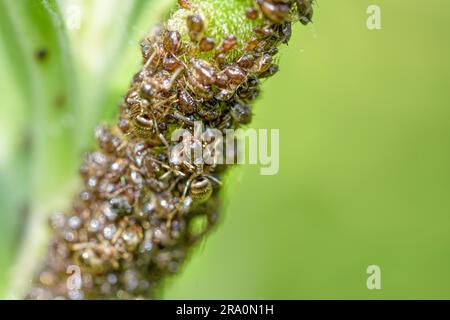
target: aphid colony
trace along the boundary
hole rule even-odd
[[[157,29],[142,42],[143,67],[135,76],[121,106],[117,128],[111,129],[104,125],[97,127],[98,150],[87,155],[80,171],[84,186],[66,214],[53,214],[50,223],[54,233],[44,266],[37,276],[28,297],[32,299],[41,298],[97,299],[102,298],[148,298],[154,296],[155,288],[166,275],[177,272],[189,249],[208,232],[218,219],[218,189],[226,165],[179,162],[173,161],[170,152],[177,142],[170,141],[173,129],[182,128],[194,133],[194,123],[201,122],[205,128],[225,129],[236,128],[251,122],[252,114],[250,103],[259,95],[260,79],[270,77],[279,70],[274,60],[279,44],[288,42],[291,35],[291,22],[298,20],[305,24],[312,20],[311,0],[249,0],[249,7],[241,14],[251,21],[259,22],[251,37],[242,40],[230,33],[218,41],[206,31],[207,19],[198,8],[200,0],[179,0],[180,8],[190,11],[186,18],[187,36],[163,26]],[[80,280],[75,287],[68,285],[71,275],[67,273],[68,267],[74,265],[80,268]],[[230,53],[239,51],[237,58],[230,59]],[[203,58],[205,53],[210,53],[211,59]]]

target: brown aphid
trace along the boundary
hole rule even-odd
[[[288,4],[280,3],[276,4],[268,1],[269,0],[258,0],[256,1],[261,11],[267,19],[274,23],[283,23],[288,16],[290,11],[290,8]]]
[[[182,89],[181,89],[178,96],[179,102],[179,108],[182,113],[187,115],[191,114],[195,111],[196,107],[196,103],[194,99],[186,90]]]
[[[259,40],[255,38],[254,38],[250,40],[246,43],[245,48],[246,51],[252,51],[258,46]]]
[[[246,73],[238,66],[236,65],[232,65],[227,67],[226,67],[224,71],[225,75],[228,77],[230,84],[235,85],[239,85],[246,81],[247,77]]]
[[[166,33],[166,34],[163,41],[163,45],[165,50],[171,53],[175,53],[179,50],[181,43],[181,36],[179,32],[177,31],[170,31]]]
[[[99,146],[104,152],[109,153],[114,151],[114,144],[113,137],[114,137],[109,129],[104,125],[100,125],[96,127],[95,133],[97,140]]]
[[[245,14],[248,19],[252,20],[256,20],[258,17],[259,16],[258,11],[257,9],[253,7],[249,7],[246,11]]]
[[[125,118],[121,117],[120,117],[117,124],[118,128],[120,129],[122,133],[126,135],[130,133],[131,131],[131,125],[129,120]]]
[[[229,80],[225,73],[220,72],[222,73],[217,74],[217,76],[215,84],[217,86],[220,88],[227,88],[228,86],[228,82]]]
[[[171,54],[168,54],[163,60],[163,66],[164,70],[171,72],[172,72],[178,69],[183,66],[182,65],[181,62],[177,59]]]
[[[191,60],[193,71],[194,76],[201,84],[205,85],[209,85],[213,84],[216,80],[216,73],[213,67],[207,62],[204,60],[195,58]]]
[[[151,78],[145,82],[142,83],[140,89],[140,95],[144,98],[150,100],[157,96],[159,92],[160,86],[158,81],[152,78]]]
[[[219,53],[215,56],[215,60],[217,64],[218,64],[220,68],[222,68],[226,61],[226,57],[225,53],[221,52]]]
[[[220,49],[221,52],[226,53],[233,49],[236,45],[237,43],[237,39],[234,35],[230,35],[226,37],[222,42]]]
[[[245,54],[239,58],[236,62],[238,65],[240,67],[244,69],[250,69],[253,65],[255,61],[255,59],[254,55],[250,54]]]
[[[180,7],[184,9],[189,10],[191,9],[191,4],[189,0],[178,0],[178,3]]]
[[[312,22],[313,10],[312,4],[313,0],[296,0],[297,5],[297,9],[300,20],[300,21],[303,25],[307,25],[308,23]]]
[[[203,37],[200,42],[199,45],[200,50],[206,52],[206,51],[210,51],[214,49],[215,45],[215,43],[213,39],[209,37]]]
[[[213,96],[213,93],[210,85],[206,85],[202,83],[194,76],[190,76],[189,78],[188,76],[188,87],[192,90],[190,91],[195,92],[195,95],[204,98],[208,99]]]
[[[264,38],[268,37],[272,35],[274,31],[271,26],[261,26],[263,27],[258,27],[254,29],[254,32],[261,37]]]
[[[187,27],[189,32],[189,36],[191,40],[197,42],[201,36],[202,31],[203,33],[204,27],[204,22],[201,16],[197,14],[193,14],[195,15],[189,15],[187,18]]]

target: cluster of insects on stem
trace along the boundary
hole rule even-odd
[[[260,95],[260,80],[271,77],[278,72],[276,57],[279,45],[290,41],[292,24],[295,20],[307,25],[312,19],[312,0],[248,0],[248,6],[243,12],[233,13],[247,20],[253,29],[244,37],[229,33],[219,36],[211,28],[208,19],[214,19],[214,13],[205,13],[201,4],[212,0],[178,0],[186,32],[170,28],[168,23],[155,29],[141,44],[143,63],[141,70],[134,76],[119,110],[117,127],[100,126],[97,130],[98,150],[87,155],[80,171],[83,182],[83,189],[74,201],[68,213],[54,215],[51,220],[54,235],[45,264],[37,278],[28,298],[98,298],[103,297],[126,298],[149,297],[166,274],[177,272],[190,247],[205,235],[217,221],[219,202],[218,190],[228,165],[216,163],[205,163],[177,158],[173,150],[180,142],[172,139],[173,132],[180,127],[194,134],[198,122],[207,130],[223,131],[251,123],[253,113],[251,103]],[[82,287],[72,292],[65,285],[67,267],[74,264],[80,266],[83,276]],[[190,153],[204,147],[204,141],[193,134],[184,143]]]

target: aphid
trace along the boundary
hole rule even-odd
[[[140,89],[140,95],[144,98],[149,100],[150,101],[158,95],[160,89],[160,85],[158,81],[155,78],[151,78],[141,84]]]
[[[180,89],[178,96],[179,101],[179,105],[180,111],[184,114],[188,115],[193,113],[196,109],[196,105],[195,101],[191,95],[185,90],[184,89]]]
[[[193,14],[195,15],[189,15],[187,18],[187,25],[189,33],[189,36],[191,40],[197,42],[200,38],[202,31],[203,33],[204,27],[204,22],[201,16],[197,14]]]
[[[108,178],[114,181],[120,179],[124,174],[128,166],[128,161],[125,159],[120,158],[111,164],[109,173]]]
[[[104,151],[108,153],[114,151],[113,135],[111,133],[105,125],[100,125],[96,127],[95,133],[99,147]]]
[[[153,52],[153,48],[152,43],[149,38],[145,38],[141,43],[141,49],[142,57],[143,57],[145,61],[151,56]]]
[[[170,54],[166,56],[163,61],[163,66],[164,70],[171,72],[175,71],[176,70],[182,66],[181,62],[172,55]]]
[[[255,57],[251,54],[245,54],[239,58],[236,63],[237,63],[238,66],[245,70],[250,69],[253,65],[255,61]]]
[[[246,51],[250,51],[249,52],[254,50],[257,46],[259,42],[259,40],[255,38],[252,39],[246,43],[245,48]]]
[[[206,177],[199,177],[191,182],[190,188],[189,190],[189,194],[196,203],[200,203],[204,202],[210,198],[212,194],[213,190],[213,187],[211,181]]]
[[[134,135],[141,138],[149,138],[153,135],[154,124],[152,119],[150,119],[148,115],[144,113],[142,113],[132,119],[133,121],[133,126],[134,124],[133,131]]]
[[[290,41],[292,33],[292,26],[291,22],[286,22],[279,28],[278,29],[278,37],[281,42],[285,44],[286,44]]]
[[[308,23],[312,22],[313,11],[313,7],[312,6],[313,0],[296,0],[297,5],[297,9],[300,20],[300,21],[303,25],[307,25]]]
[[[279,70],[279,66],[276,64],[271,64],[269,68],[265,71],[260,74],[259,73],[259,78],[264,79],[262,78],[267,78],[271,77],[276,74]]]
[[[195,92],[198,97],[209,99],[213,94],[211,90],[211,86],[209,85],[202,84],[195,76],[190,76],[189,78],[188,76],[188,81],[186,84],[188,88],[189,88],[191,92]]]
[[[252,113],[250,108],[248,105],[237,103],[231,109],[231,114],[232,116],[235,120],[236,121],[241,124],[248,124],[251,122],[252,118]]]
[[[263,27],[258,27],[254,29],[254,32],[261,37],[264,38],[268,37],[272,35],[274,31],[272,27],[268,26],[261,26]]]
[[[179,50],[181,43],[181,36],[179,32],[175,31],[169,31],[164,38],[163,43],[164,49],[169,52],[174,53],[175,53]]]
[[[204,60],[194,58],[194,59],[191,60],[192,64],[194,77],[202,84],[205,85],[209,85],[213,84],[216,80],[216,73],[214,69],[209,63]]]
[[[191,9],[191,4],[189,0],[178,0],[178,4],[184,9],[189,10]]]
[[[228,88],[229,79],[228,78],[223,72],[221,72],[217,74],[215,85],[220,88]]]
[[[252,72],[259,73],[259,74],[264,72],[268,70],[272,63],[272,56],[268,54],[263,54],[263,56],[258,59],[255,65],[252,69]]]
[[[199,44],[199,47],[201,51],[205,51],[204,52],[213,50],[215,46],[215,43],[213,39],[209,37],[206,37],[202,38]]]
[[[224,70],[225,75],[229,78],[229,83],[236,86],[241,84],[245,81],[247,77],[246,74],[239,66],[235,65],[227,66]]]
[[[178,69],[177,69],[169,76],[164,77],[163,81],[162,79],[161,89],[167,92],[171,90],[176,80],[184,70],[184,66],[181,65]]]
[[[277,4],[269,2],[268,0],[256,0],[257,3],[264,16],[270,20],[275,23],[282,23],[287,17],[289,13],[290,9],[289,5],[288,4],[280,3]]]
[[[226,37],[222,42],[220,50],[221,52],[226,53],[233,49],[236,45],[237,43],[237,39],[234,35],[230,35]]]
[[[249,101],[254,99],[258,96],[260,91],[259,86],[259,79],[254,76],[250,76],[246,83],[245,83],[238,89],[238,93],[237,93],[240,99],[244,101]]]
[[[259,14],[258,13],[257,9],[253,7],[249,7],[246,11],[245,13],[247,18],[251,20],[255,20],[257,19]]]
[[[218,64],[220,68],[222,68],[226,61],[226,57],[225,53],[221,52],[219,53],[215,56],[215,60],[217,64]]]

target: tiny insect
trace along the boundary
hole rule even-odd
[[[275,23],[282,23],[287,17],[289,13],[290,9],[290,8],[288,4],[280,3],[277,4],[269,2],[268,0],[258,0],[256,1],[260,9],[266,18],[270,20]]]
[[[244,104],[238,103],[231,108],[231,114],[235,121],[236,121],[241,124],[248,124],[251,122],[252,118],[252,113],[250,107],[250,106]]]
[[[127,118],[121,117],[120,117],[117,123],[118,128],[120,129],[123,134],[128,135],[131,131],[131,126],[130,122]]]
[[[292,33],[292,26],[291,22],[285,22],[284,24],[280,25],[280,26],[277,31],[278,31],[278,38],[282,43],[287,44],[289,41],[291,37]]]
[[[229,80],[230,84],[237,86],[241,84],[245,81],[247,77],[245,72],[237,65],[231,65],[225,68],[224,72]]]
[[[169,31],[164,38],[163,43],[164,49],[169,52],[174,53],[175,53],[179,50],[181,43],[181,36],[179,32],[175,31]]]
[[[209,85],[213,84],[216,80],[216,73],[214,69],[209,63],[204,60],[194,58],[191,61],[193,69],[193,74],[196,79],[202,84],[205,85]]]
[[[263,27],[258,27],[254,29],[254,32],[261,37],[264,38],[271,36],[274,32],[274,30],[269,26],[261,26]]]
[[[201,51],[205,51],[204,52],[213,50],[215,46],[215,43],[213,39],[209,37],[206,37],[202,38],[199,44],[199,47]]]
[[[279,70],[279,66],[276,64],[271,64],[269,68],[265,71],[260,74],[259,73],[259,78],[262,79],[271,77],[276,74]]]
[[[189,0],[178,0],[178,4],[184,9],[189,10],[191,9],[191,4]]]
[[[226,61],[226,57],[225,53],[221,52],[219,53],[215,56],[215,60],[218,65],[222,68]]]
[[[193,113],[196,109],[196,105],[195,101],[191,95],[185,90],[184,89],[180,89],[178,96],[179,104],[180,111],[184,114],[188,115]]]
[[[221,48],[220,47],[221,52],[226,53],[233,49],[236,46],[237,42],[237,38],[233,35],[229,35],[222,41]]]
[[[189,190],[189,194],[196,203],[201,203],[207,201],[211,196],[213,192],[213,187],[211,181],[206,177],[199,177],[191,182],[190,188]]]
[[[259,40],[255,38],[254,38],[250,40],[246,43],[245,48],[246,51],[250,52],[252,51],[258,46]]]
[[[150,101],[158,95],[160,89],[160,85],[158,81],[153,78],[151,78],[147,80],[148,81],[142,83],[140,89],[140,95],[144,98],[149,100]]]
[[[266,53],[260,58],[258,60],[255,65],[252,69],[252,72],[258,73],[262,73],[268,70],[272,63],[272,59],[273,59],[271,55]]]
[[[308,23],[312,22],[313,11],[313,7],[312,6],[313,0],[296,0],[297,5],[297,9],[300,20],[300,21],[303,25],[307,25]]]
[[[182,66],[181,62],[174,57],[174,56],[170,54],[166,56],[163,61],[163,66],[164,70],[171,72],[175,71],[176,70]]]
[[[189,36],[191,40],[196,42],[199,40],[204,29],[204,22],[201,16],[197,14],[195,14],[187,17],[187,25],[189,33]]]
[[[246,11],[245,13],[247,18],[251,20],[255,20],[257,19],[259,14],[258,13],[257,9],[253,7],[249,7]]]
[[[255,59],[254,55],[250,54],[245,54],[239,58],[236,63],[238,64],[238,66],[246,70],[251,68],[253,65],[255,61]]]

